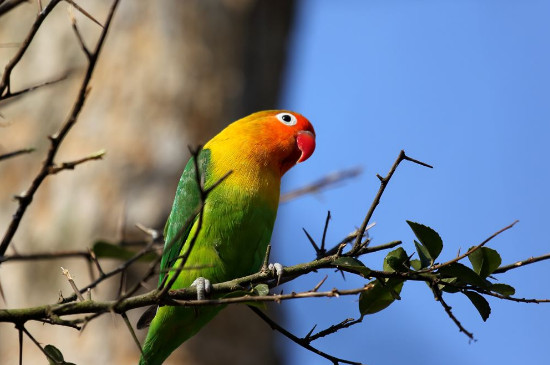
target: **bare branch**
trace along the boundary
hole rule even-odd
[[[311,346],[308,341],[306,341],[303,339],[299,338],[288,331],[274,321],[259,309],[250,305],[249,308],[270,326],[274,330],[279,332],[297,344],[310,351],[330,361],[334,364],[337,365],[341,363],[348,364],[357,365],[361,365],[361,363],[338,358],[321,351],[316,348]]]
[[[27,149],[22,149],[4,154],[0,155],[0,161],[15,157],[24,154],[28,154],[33,152],[36,150],[33,148],[25,148]]]
[[[1,16],[9,12],[9,11],[25,2],[27,2],[30,0],[6,0],[0,3],[0,16]]]
[[[77,296],[80,302],[81,301],[85,301],[84,297],[82,295],[78,289],[73,279],[68,270],[61,267],[62,273],[66,277],[74,292]]]
[[[73,170],[76,166],[89,161],[96,160],[101,160],[105,156],[106,150],[100,150],[100,151],[80,159],[73,161],[68,162],[64,162],[58,166],[53,165],[49,167],[48,174],[51,175],[57,174],[59,172],[65,170]]]
[[[27,36],[18,51],[5,67],[0,82],[0,99],[6,97],[10,94],[10,79],[11,73],[16,65],[17,65],[27,50],[39,29],[43,21],[60,2],[62,0],[51,0],[46,7],[37,16]],[[3,10],[6,2],[0,5],[0,15],[11,9]],[[8,5],[15,2],[15,6],[22,2],[14,1],[9,1]]]
[[[104,26],[89,13],[80,6],[75,2],[71,0],[63,0],[70,4],[79,11],[85,16],[93,22],[98,25],[102,28],[104,28]]]
[[[463,259],[479,249],[494,238],[505,231],[513,227],[516,223],[520,222],[517,220],[494,233],[482,242],[468,250],[465,254],[460,255],[455,258],[444,263],[438,264],[439,265],[434,265],[426,269],[418,271],[420,273],[427,272],[431,272],[443,267],[459,261]]]
[[[0,101],[2,106],[4,106],[14,100],[17,100],[17,97],[44,87],[53,85],[65,80],[72,74],[73,70],[68,70],[61,75],[52,79],[23,89],[15,92],[11,92],[7,95],[0,97]]]
[[[28,254],[18,254],[6,256],[0,256],[0,263],[11,261],[26,261],[43,260],[47,260],[63,258],[80,257],[84,258],[88,260],[91,258],[89,251],[71,250],[65,251],[59,251],[38,253]]]
[[[127,312],[122,312],[121,315],[131,335],[141,354],[143,354],[143,350],[139,341],[126,313]]]
[[[441,291],[436,284],[429,284],[436,298],[436,300],[440,302],[444,309],[447,314],[456,325],[459,329],[459,331],[464,333],[470,340],[475,340],[473,333],[466,330],[461,323],[452,312],[452,308],[447,304],[443,298]]]
[[[337,332],[342,329],[350,327],[354,325],[362,322],[363,317],[357,318],[359,319],[348,318],[337,324],[331,326],[324,330],[320,331],[315,334],[312,334],[312,331],[305,336],[303,340],[309,343],[315,340]]]
[[[88,86],[93,73],[115,10],[120,0],[114,0],[110,10],[103,30],[96,45],[96,47],[89,59],[88,67],[72,109],[68,117],[60,129],[55,135],[50,137],[50,148],[40,170],[25,193],[18,198],[19,205],[8,227],[0,244],[0,256],[4,255],[11,241],[17,230],[22,219],[36,192],[44,180],[50,173],[51,166],[54,166],[54,161],[61,144],[74,124],[75,124],[86,99],[88,92]],[[43,20],[59,2],[61,0],[52,0],[38,16],[24,44],[14,58],[10,61],[6,67],[0,83],[0,95],[6,95],[5,90],[9,95],[9,78],[12,70],[19,61],[28,47]]]
[[[431,168],[433,167],[429,165],[406,156],[404,150],[401,150],[399,155],[388,173],[385,177],[378,176],[380,180],[380,187],[367,213],[361,226],[358,231],[359,233],[356,238],[354,245],[351,251],[353,253],[357,252],[361,246],[361,240],[366,230],[372,216],[375,210],[378,205],[387,185],[391,179],[394,173],[399,165],[403,160],[406,160]]]
[[[53,361],[53,363],[57,363],[57,360],[53,358],[52,357],[49,353],[44,350],[44,349],[40,344],[28,331],[23,325],[22,325],[18,327],[18,329],[26,334],[31,340],[41,351],[47,358]],[[22,355],[21,354],[20,359],[22,359]]]
[[[360,174],[362,169],[357,167],[352,169],[335,172],[328,175],[308,185],[286,193],[282,194],[280,198],[280,203],[285,203],[291,200],[295,199],[299,197],[307,194],[316,193],[328,188],[332,187],[345,180],[349,179],[354,178]]]
[[[539,256],[530,258],[525,260],[519,261],[509,265],[502,266],[496,269],[492,274],[498,274],[506,272],[510,270],[525,266],[531,264],[541,261],[547,260],[550,259],[550,254],[546,254]]]

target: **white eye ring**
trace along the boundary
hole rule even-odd
[[[285,112],[284,112],[276,115],[276,118],[282,123],[288,126],[292,126],[297,124],[297,118],[293,115],[289,113]]]

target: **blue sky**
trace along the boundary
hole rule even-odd
[[[301,186],[330,172],[356,166],[364,167],[362,176],[338,188],[281,205],[274,238],[276,258],[287,266],[313,259],[313,251],[300,229],[305,226],[315,238],[320,238],[327,209],[334,215],[328,233],[329,242],[336,242],[360,224],[379,186],[375,173],[385,174],[402,148],[411,156],[434,165],[434,170],[403,162],[389,185],[373,219],[378,224],[371,232],[374,245],[400,239],[408,253],[413,253],[413,235],[404,221],[408,219],[428,225],[439,231],[445,244],[441,259],[449,259],[519,218],[519,224],[490,243],[507,263],[550,252],[547,229],[550,179],[547,143],[550,136],[550,1],[440,1],[354,1],[302,0],[299,7],[281,107],[301,112],[313,122],[317,132],[317,149],[312,158],[287,174],[283,191]],[[416,364],[547,363],[547,346],[550,340],[547,324],[550,317],[550,305],[520,304],[489,299],[493,312],[486,323],[462,294],[445,297],[462,323],[478,340],[472,344],[460,333],[423,283],[406,283],[401,300],[388,309],[365,319],[363,323],[312,344],[327,352],[371,365]],[[317,299],[287,302],[287,327],[302,336],[316,323],[320,329],[358,314],[356,298],[346,297],[331,300]],[[498,279],[516,287],[518,297],[550,298],[550,262],[544,262],[503,274]],[[289,365],[329,363],[281,338],[281,350],[285,352]],[[332,274],[324,288],[360,286],[363,281]],[[324,276],[324,272],[288,285],[285,290],[308,290]],[[384,255],[374,255],[363,258],[366,265],[379,269]]]

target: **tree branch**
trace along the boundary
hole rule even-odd
[[[18,199],[19,205],[8,227],[0,244],[0,256],[4,255],[11,241],[17,230],[22,219],[36,192],[44,180],[50,173],[52,166],[54,166],[54,160],[62,142],[72,127],[76,122],[88,94],[88,86],[95,68],[97,61],[101,51],[116,8],[120,0],[114,0],[110,10],[104,27],[95,48],[89,60],[88,67],[77,96],[69,116],[60,129],[55,135],[50,137],[50,148],[39,172],[34,179],[29,187]],[[28,36],[20,50],[14,58],[10,61],[6,67],[0,83],[0,95],[5,95],[9,94],[9,78],[12,70],[19,61],[28,47],[40,25],[49,12],[58,4],[60,0],[52,0],[38,16]],[[6,89],[8,94],[3,94]]]
[[[341,363],[348,364],[357,365],[361,365],[361,363],[338,358],[321,351],[314,347],[309,344],[309,342],[303,339],[299,338],[285,329],[274,321],[259,309],[250,305],[249,308],[270,326],[274,330],[279,332],[297,344],[310,351],[330,361],[334,364],[337,365]]]
[[[409,157],[405,153],[402,149],[396,160],[387,175],[384,177],[377,175],[380,181],[380,186],[378,191],[366,215],[362,224],[358,231],[359,234],[357,236],[353,247],[351,250],[351,254],[356,253],[361,247],[361,241],[364,234],[366,230],[371,218],[375,210],[378,205],[387,185],[391,179],[394,173],[399,165],[403,160],[407,160],[426,167],[433,168],[432,166],[420,161],[414,159]]]

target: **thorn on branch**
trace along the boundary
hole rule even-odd
[[[321,251],[321,250],[309,233],[307,231],[305,228],[302,228],[302,229],[306,235],[309,241],[313,247],[316,253],[316,255],[318,258],[322,256]]]
[[[319,289],[327,279],[328,277],[328,275],[325,275],[325,277],[311,290],[309,291],[312,292],[317,292]]]
[[[104,26],[90,14],[80,6],[72,0],[63,0],[65,1],[71,5],[79,11],[86,17],[99,26],[104,29]],[[70,12],[72,17],[74,17],[71,10]]]
[[[326,253],[325,246],[326,235],[330,219],[331,219],[331,215],[330,211],[328,211],[323,232],[322,240],[321,243],[320,252],[323,256]]]
[[[65,269],[66,268],[61,267],[62,274],[66,277],[70,284],[79,301],[85,301],[85,299],[82,295],[80,291],[78,289],[71,275],[70,274],[69,270]]]

